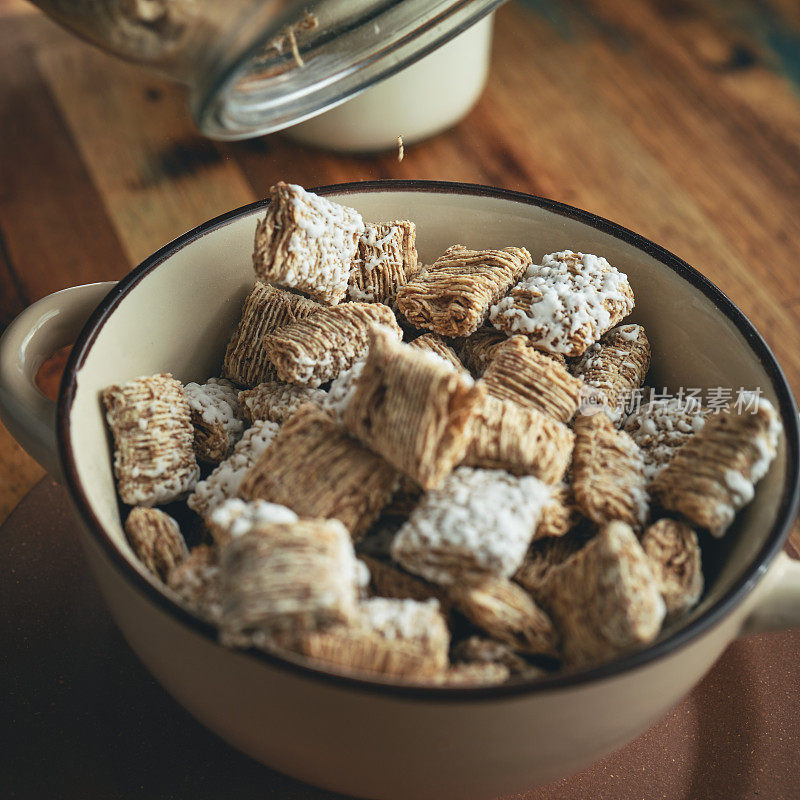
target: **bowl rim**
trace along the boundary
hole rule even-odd
[[[752,591],[786,541],[800,505],[800,435],[797,406],[786,377],[770,349],[749,319],[724,293],[696,269],[666,249],[617,223],[570,205],[528,193],[482,185],[444,181],[385,179],[324,185],[310,190],[324,195],[388,192],[425,192],[469,195],[529,204],[591,226],[646,253],[699,289],[737,328],[769,376],[777,398],[785,434],[788,469],[775,522],[759,552],[740,577],[718,601],[686,625],[648,647],[582,671],[537,678],[520,679],[494,686],[457,687],[394,683],[384,678],[335,672],[305,661],[253,648],[231,652],[299,676],[362,691],[432,702],[481,701],[561,690],[616,678],[686,646],[721,621]],[[218,646],[218,628],[172,599],[133,567],[114,543],[95,514],[80,482],[70,442],[70,414],[76,391],[76,377],[101,329],[120,302],[145,276],[184,247],[226,225],[268,206],[268,198],[236,208],[205,222],[161,247],[126,275],[109,292],[93,312],[73,345],[61,382],[57,406],[56,433],[60,460],[71,500],[93,540],[130,585],[172,618]]]

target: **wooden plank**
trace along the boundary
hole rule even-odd
[[[118,62],[78,41],[69,40],[39,51],[36,59],[51,88],[94,183],[100,191],[118,237],[131,263],[136,263],[173,238],[212,217],[253,200],[255,196],[235,163],[224,158],[216,144],[198,134],[188,114],[182,89],[129,64]]]
[[[45,471],[32,459],[24,451],[0,422],[0,525],[4,521],[29,490],[45,476]]]
[[[67,36],[38,14],[12,15],[11,11],[20,11],[20,4],[4,1],[0,37],[0,239],[0,330],[29,303],[51,292],[73,284],[118,278],[128,270],[130,264],[116,237],[100,199],[33,59],[34,50],[44,38]],[[44,470],[24,452],[0,424],[0,518],[1,522],[33,485],[45,475]],[[24,9],[34,9],[29,3],[23,3]]]
[[[36,14],[40,13],[34,5],[26,0],[0,0],[0,18],[16,16]]]
[[[671,249],[702,270],[752,317],[774,348],[796,390],[800,389],[800,352],[796,349],[797,321],[780,300],[796,283],[791,270],[775,269],[792,253],[788,242],[757,218],[747,218],[740,200],[725,204],[745,178],[733,177],[733,168],[714,170],[715,149],[696,132],[682,140],[686,125],[677,123],[670,115],[693,114],[691,102],[676,110],[648,87],[657,83],[655,76],[649,83],[634,70],[637,65],[598,35],[558,42],[559,58],[526,58],[525,54],[552,52],[554,32],[548,23],[513,7],[498,16],[498,34],[505,46],[495,63],[492,88],[484,102],[484,142],[502,141],[526,171],[515,180],[509,174],[507,184],[529,184],[533,190],[597,212],[632,228]],[[772,197],[762,202],[784,219],[791,205]],[[748,193],[771,191],[755,177]],[[670,87],[669,99],[677,103],[681,93]],[[730,219],[737,219],[739,230],[735,237]],[[706,177],[702,184],[693,177],[699,171]],[[755,260],[755,251],[770,254]],[[715,128],[703,134],[714,139]],[[622,66],[612,64],[614,52]],[[529,95],[530,103],[519,101]]]
[[[0,261],[0,329],[27,304],[50,292],[75,284],[119,277],[127,271],[128,263],[106,215],[102,202],[90,179],[36,66],[33,56],[37,35],[45,31],[61,34],[50,21],[32,16],[20,19],[6,19],[0,27],[0,144]]]
[[[751,270],[781,298],[795,298],[800,290],[790,271],[773,268],[775,263],[787,255],[786,241],[800,236],[800,175],[788,166],[798,159],[797,144],[766,127],[750,110],[720,91],[719,74],[699,67],[693,54],[677,39],[666,15],[656,13],[652,4],[615,2],[589,4],[605,24],[621,29],[633,45],[627,52],[612,46],[601,36],[588,36],[570,51],[570,57],[592,77],[593,89],[611,109],[623,115],[631,131],[696,202],[731,245],[747,259]],[[697,25],[703,24],[697,1],[681,4]],[[721,36],[726,29],[717,29],[708,35]],[[640,80],[630,80],[632,72],[640,73]]]
[[[491,173],[474,153],[476,143],[470,133],[474,120],[481,117],[480,104],[469,116],[445,136],[439,136],[425,143],[406,145],[404,159],[400,163],[395,149],[380,154],[354,155],[332,153],[294,143],[281,133],[246,141],[223,144],[223,152],[240,165],[255,194],[260,197],[266,196],[270,186],[278,180],[286,180],[308,186],[330,183],[389,178],[411,178],[423,176],[429,179],[450,180],[484,183],[491,181]]]

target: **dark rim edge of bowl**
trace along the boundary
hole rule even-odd
[[[788,468],[776,521],[757,556],[723,597],[688,624],[650,646],[581,672],[556,674],[550,677],[514,681],[496,686],[454,687],[392,683],[384,680],[339,673],[254,648],[232,652],[311,679],[357,690],[436,702],[495,699],[569,688],[616,677],[645,665],[684,646],[725,617],[752,590],[785,543],[800,505],[800,434],[797,405],[784,374],[766,342],[739,308],[705,276],[668,250],[614,222],[575,207],[527,193],[476,184],[421,180],[379,180],[326,185],[311,190],[320,194],[348,194],[384,191],[430,192],[481,196],[530,204],[586,224],[642,250],[698,288],[732,322],[747,341],[772,381],[784,427]],[[218,645],[218,628],[180,605],[138,572],[121,553],[94,513],[78,477],[69,437],[69,417],[75,393],[76,375],[108,316],[134,286],[166,259],[189,244],[240,217],[246,216],[268,205],[267,199],[256,201],[213,218],[163,246],[120,280],[93,312],[76,340],[66,366],[59,391],[56,426],[59,456],[72,502],[104,553],[125,578],[160,609]]]

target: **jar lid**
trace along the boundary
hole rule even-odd
[[[463,31],[500,5],[503,0],[395,0],[387,3],[376,0],[324,0],[314,3],[278,3],[282,10],[277,14],[275,2],[257,2],[208,59],[207,68],[195,83],[190,100],[193,116],[202,133],[212,138],[230,140],[241,139],[280,130],[326,111],[418,60]]]

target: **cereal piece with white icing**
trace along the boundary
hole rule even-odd
[[[480,382],[486,389],[488,394],[503,400],[511,400],[525,407],[534,408],[562,422],[567,422],[572,418],[579,406],[584,385],[580,379],[571,375],[565,367],[543,353],[531,348],[523,336],[514,336],[497,346]]]
[[[527,408],[511,400],[503,400],[487,395],[481,399],[470,425],[470,439],[462,465],[492,469],[503,469],[515,475],[533,475],[546,483],[558,483],[563,477],[571,461],[574,435],[568,427],[550,416],[534,408]]]
[[[521,652],[557,657],[559,648],[558,636],[549,617],[521,586],[504,578],[493,578],[476,585],[454,585],[450,590],[455,607],[477,626],[494,638]]]
[[[449,632],[436,600],[422,601],[376,597],[362,601],[359,605],[359,618],[352,623],[299,636],[294,646],[298,651],[317,660],[351,671],[381,674],[407,680],[427,681],[442,675],[448,666]]]
[[[753,414],[743,406],[741,411],[733,408],[726,412],[707,416],[704,427],[680,448],[672,460],[658,475],[653,483],[653,491],[666,509],[680,513],[697,526],[707,529],[715,536],[722,536],[732,522],[737,511],[753,499],[755,484],[765,476],[776,454],[782,428],[779,416],[770,402],[763,398],[754,397]]]
[[[238,397],[240,402],[243,414],[248,421],[267,420],[278,423],[282,423],[304,404],[310,402],[322,407],[326,401],[327,393],[320,389],[293,385],[275,381],[267,381],[251,389],[240,392]]]
[[[102,399],[106,412],[106,419],[114,439],[114,470],[121,499],[127,504],[149,506],[169,503],[181,497],[193,488],[200,474],[194,450],[194,432],[189,405],[181,383],[167,373],[136,378],[122,385],[113,385],[102,391]]]
[[[390,308],[380,303],[346,303],[340,306],[322,309],[309,318],[285,327],[264,338],[263,343],[264,351],[275,367],[279,378],[290,383],[305,386],[316,387],[334,378],[364,356],[369,346],[368,334],[371,327],[377,325],[387,328],[396,339],[402,339],[402,333]]]
[[[260,499],[287,506],[303,517],[336,518],[348,528],[355,539],[361,538],[389,501],[397,486],[399,473],[378,455],[350,435],[326,412],[310,403],[300,409],[285,423],[269,449],[250,469],[239,487],[239,496],[249,500]]]
[[[650,561],[650,565],[657,582],[666,606],[667,621],[673,620],[690,610],[698,601],[702,595],[704,583],[701,562],[701,553],[696,533],[686,524],[672,519],[664,518],[647,528],[641,539],[642,546]]]
[[[204,384],[188,383],[183,387],[191,410],[191,417],[195,430],[194,446],[196,455],[199,461],[217,465],[231,454],[236,443],[241,438],[244,428],[244,423],[238,397],[238,391],[230,381],[225,379],[209,378]]]
[[[477,583],[489,577],[510,577],[521,564],[536,527],[541,510],[550,496],[550,487],[532,476],[514,477],[501,471],[460,467],[444,480],[440,487],[426,494],[400,529],[391,546],[392,557],[409,571],[435,583],[447,586],[467,580]]]
[[[708,411],[702,407],[696,398],[680,398],[674,397],[654,400],[638,408],[626,418],[623,428],[633,439],[643,452],[645,474],[649,482],[653,481],[658,474],[672,459],[681,447],[703,428]]]
[[[350,273],[348,285],[348,296],[350,300],[360,302],[380,302],[391,306],[398,291],[416,271],[418,260],[416,245],[416,225],[408,220],[390,222],[366,224],[364,233],[359,237],[357,253]]]
[[[608,660],[622,653],[651,643],[660,631],[666,608],[648,558],[630,526],[620,522],[611,522],[580,550],[561,564],[553,567],[539,593],[543,607],[549,613],[561,636],[563,653],[566,664],[571,667],[586,666]]]
[[[252,387],[276,377],[275,369],[267,357],[262,345],[262,338],[282,327],[307,317],[321,308],[320,304],[301,296],[258,281],[246,297],[239,323],[227,346],[223,364],[223,375],[239,386]]]
[[[310,519],[289,523],[274,523],[257,526],[240,536],[231,538],[220,551],[220,568],[222,603],[221,637],[224,642],[236,645],[258,644],[276,634],[318,630],[335,625],[355,621],[358,615],[356,582],[357,564],[349,534],[339,520]]]
[[[618,422],[622,417],[625,404],[635,390],[642,386],[650,364],[650,345],[643,327],[635,324],[620,325],[609,331],[587,349],[579,361],[573,368],[573,374],[582,379],[587,386],[596,389],[605,408],[614,422]]]
[[[419,328],[428,329],[445,336],[470,336],[486,321],[491,306],[520,278],[531,263],[531,256],[525,248],[510,247],[494,250],[471,250],[461,245],[453,245],[442,256],[398,291],[397,300],[399,310],[411,324]]]
[[[143,566],[164,582],[171,572],[188,554],[187,547],[177,522],[166,513],[158,509],[143,507],[136,507],[129,513],[124,526],[126,538]]]
[[[205,519],[221,504],[226,500],[236,496],[240,484],[247,472],[266,449],[279,431],[278,424],[267,421],[256,421],[245,433],[235,447],[232,455],[224,461],[204,480],[199,482],[187,502],[188,506]]]
[[[591,521],[601,524],[617,520],[625,522],[635,529],[640,531],[646,521],[649,507],[649,499],[643,465],[643,455],[631,437],[623,431],[618,431],[605,413],[600,412],[590,415],[579,415],[573,428],[576,436],[573,457],[573,489],[575,502],[579,510]]]
[[[468,441],[468,424],[476,403],[482,394],[465,371],[457,373],[438,359],[399,342],[382,329],[373,328],[370,334],[370,345],[366,363],[342,417],[345,428],[393,465],[425,488],[431,488],[439,484],[463,457]]]
[[[607,331],[616,325],[634,309],[634,297],[627,276],[616,269],[604,258],[569,250],[545,255],[541,264],[531,266],[524,277],[509,294],[492,307],[490,317],[492,324],[510,334],[524,333],[536,347],[568,356],[580,356]]]
[[[279,182],[270,188],[270,201],[264,219],[257,224],[253,257],[254,269],[259,280],[297,289],[320,302],[331,305],[339,303],[346,296],[351,267],[358,248],[359,239],[365,228],[361,215],[353,209],[328,200],[295,185]]]
[[[212,537],[216,544],[221,546],[231,539],[243,535],[258,526],[275,523],[292,523],[298,520],[297,514],[285,506],[267,502],[262,500],[247,501],[234,497],[224,501],[212,512],[206,520]]]

